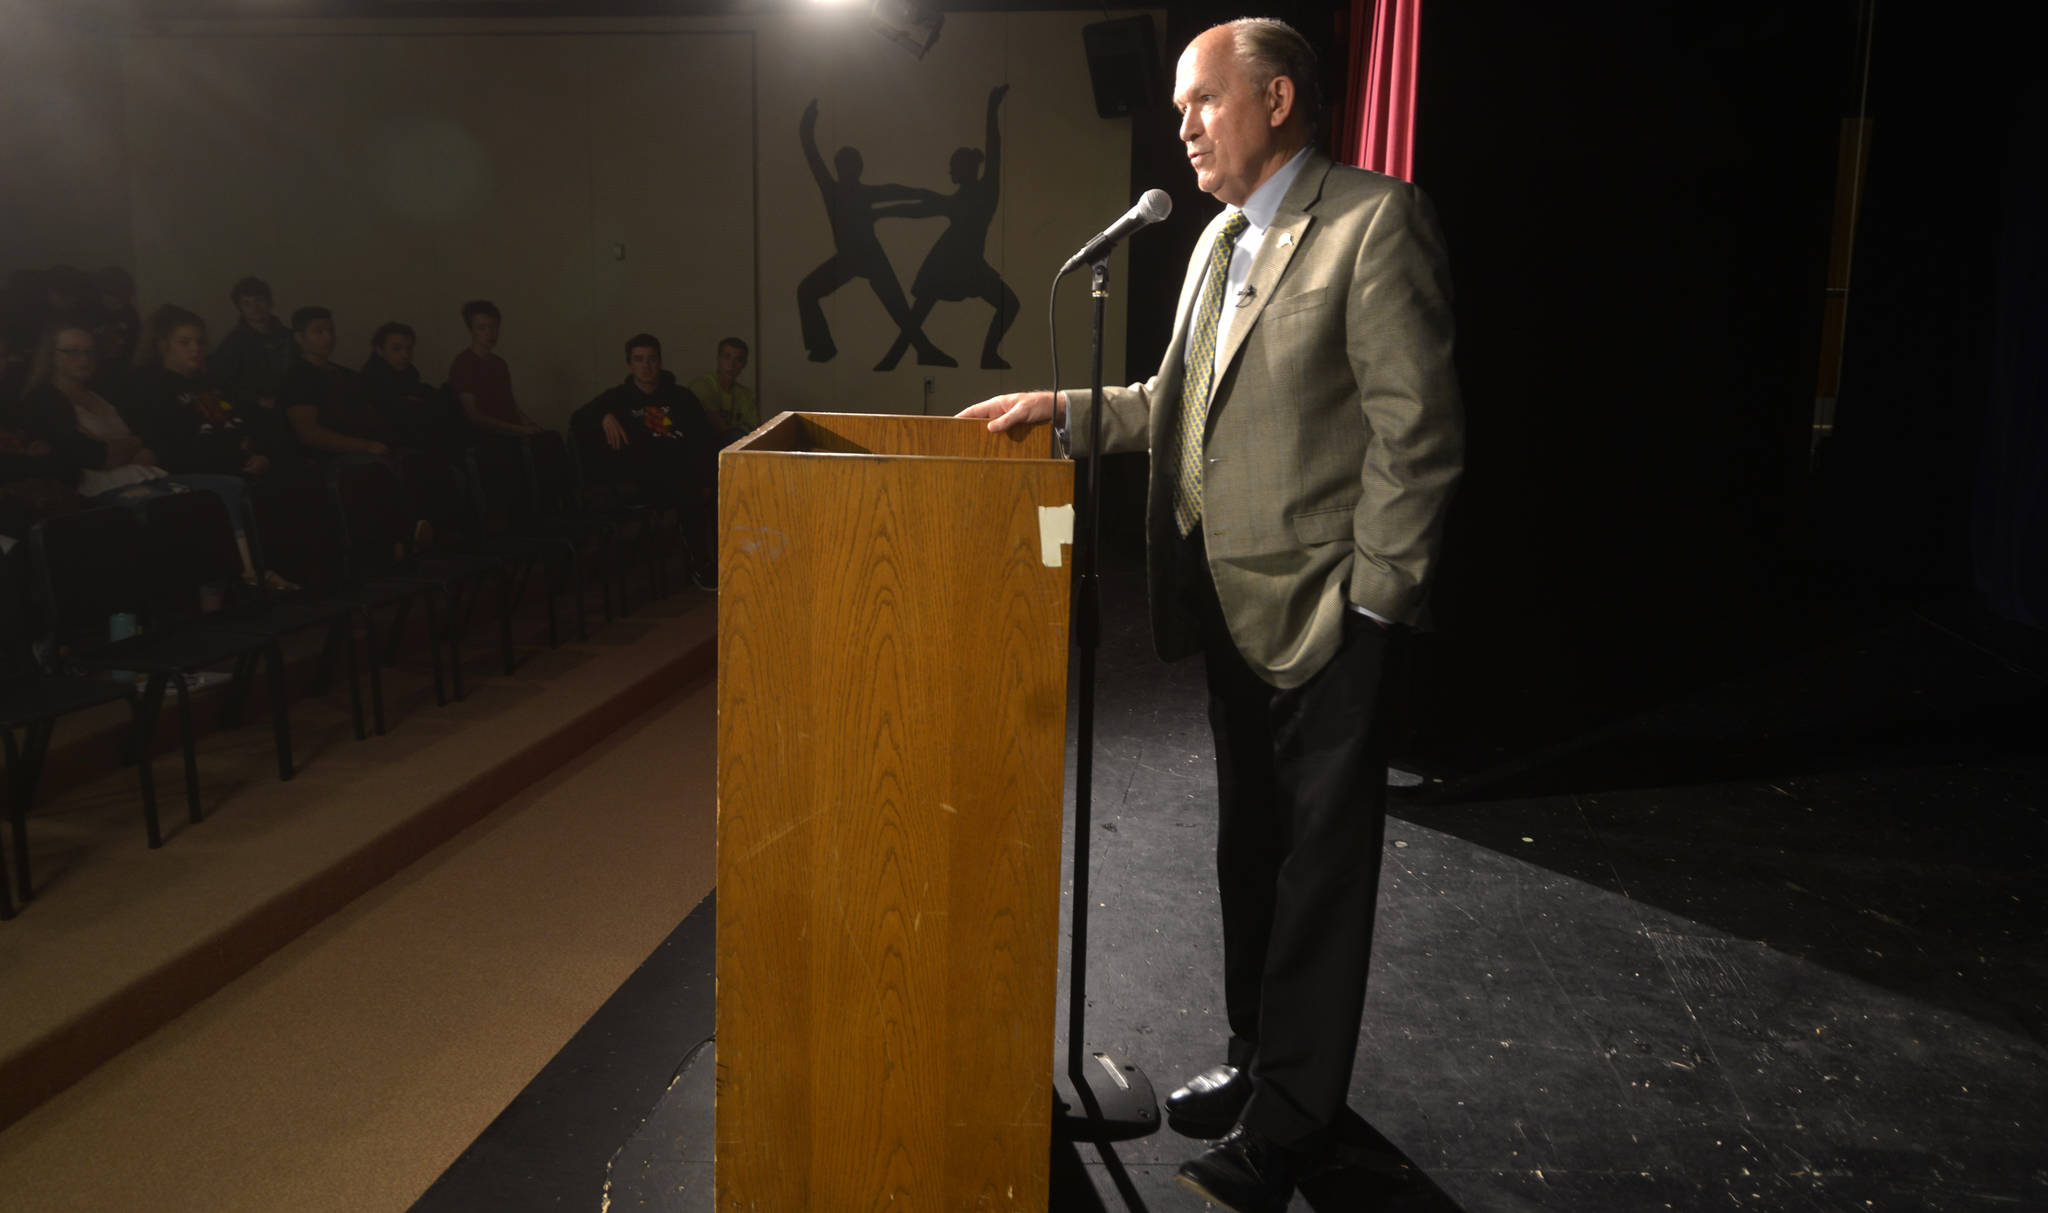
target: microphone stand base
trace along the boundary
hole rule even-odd
[[[1081,1061],[1078,1090],[1074,1073],[1058,1073],[1054,1079],[1054,1136],[1062,1141],[1107,1143],[1141,1138],[1157,1131],[1161,1124],[1157,1100],[1151,1082],[1141,1070],[1104,1052],[1091,1052]]]

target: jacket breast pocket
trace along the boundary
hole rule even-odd
[[[1271,320],[1318,308],[1324,304],[1329,294],[1329,288],[1321,287],[1277,297],[1267,306],[1262,318]]]
[[[1321,510],[1295,515],[1290,520],[1290,525],[1297,541],[1304,546],[1311,547],[1352,538],[1355,513],[1355,507],[1346,506],[1341,508]]]

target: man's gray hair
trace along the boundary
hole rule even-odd
[[[1322,109],[1319,64],[1314,48],[1299,32],[1285,22],[1271,18],[1241,18],[1225,23],[1232,33],[1236,55],[1246,68],[1254,88],[1262,92],[1273,79],[1285,75],[1294,85],[1294,107],[1312,138],[1319,126]]]

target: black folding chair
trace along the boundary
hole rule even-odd
[[[615,566],[614,545],[625,520],[620,515],[584,503],[577,467],[561,434],[554,431],[545,431],[526,437],[525,448],[528,488],[537,533],[567,538],[579,552],[593,540],[597,556],[603,618],[608,622],[613,618],[612,587]],[[579,639],[587,639],[581,613],[580,565],[576,578]]]
[[[352,633],[353,605],[301,594],[277,594],[245,581],[243,560],[235,538],[235,524],[224,501],[210,492],[196,492],[153,499],[142,507],[143,536],[155,564],[153,581],[173,596],[159,610],[181,619],[196,632],[259,637],[265,647],[239,656],[223,713],[223,724],[240,724],[260,656],[271,671],[271,711],[279,739],[279,776],[288,781],[292,775],[289,715],[285,704],[283,639],[299,632],[317,629],[325,632],[323,674],[317,685],[324,690],[334,654],[339,651],[346,669],[354,735],[359,741],[367,738]],[[222,602],[217,610],[205,610],[203,595],[215,586]]]
[[[411,592],[399,596],[383,659],[387,664],[394,658],[412,600],[418,596],[426,610],[432,644],[446,643],[453,698],[463,699],[461,644],[470,617],[487,581],[496,587],[502,602],[509,592],[510,572],[499,558],[436,550],[432,555],[421,555],[416,540],[417,511],[394,473],[379,462],[337,462],[329,468],[328,488],[341,519],[349,582],[381,592],[400,588]],[[503,630],[504,660],[509,671],[511,663],[509,625]],[[437,659],[435,684],[437,704],[445,704]]]
[[[533,494],[527,443],[484,443],[468,451],[467,464],[482,551],[499,553],[514,562],[519,579],[513,598],[522,596],[527,576],[536,566],[542,570],[550,649],[560,646],[555,598],[566,588],[572,595],[578,639],[588,639],[581,576],[582,535],[578,530],[541,516]]]
[[[39,573],[43,610],[63,665],[76,672],[133,671],[145,675],[134,760],[147,763],[147,743],[154,737],[166,687],[176,690],[189,818],[194,824],[202,821],[188,675],[204,667],[232,661],[245,682],[248,674],[241,660],[247,654],[274,654],[268,670],[280,774],[288,779],[291,768],[290,741],[284,703],[282,655],[263,636],[198,628],[165,607],[189,589],[195,598],[200,584],[192,570],[174,569],[172,586],[148,584],[163,568],[150,552],[136,511],[126,506],[113,506],[47,518],[32,529],[30,541]],[[140,634],[110,640],[109,619],[126,614],[140,621]],[[153,813],[147,818],[151,846],[161,845]],[[237,556],[234,579],[241,575]]]
[[[666,567],[660,552],[659,516],[662,512],[636,480],[626,472],[623,458],[603,448],[601,436],[593,434],[576,434],[569,439],[570,461],[576,494],[583,507],[613,524],[615,538],[632,526],[636,539],[635,549],[645,569],[650,600],[666,595]],[[626,570],[621,566],[617,569],[618,613],[629,614]]]
[[[300,588],[272,598],[293,603],[317,604],[318,612],[343,616],[349,622],[333,631],[322,654],[315,688],[324,689],[331,678],[336,657],[345,654],[353,661],[355,616],[362,619],[365,631],[373,729],[381,737],[387,730],[376,610],[421,592],[418,587],[398,585],[370,586],[351,581],[339,514],[328,492],[319,481],[304,478],[248,494],[250,544],[260,571],[273,572]],[[439,639],[429,627],[430,650],[436,686],[441,684]]]
[[[42,774],[58,718],[105,704],[124,700],[130,708],[132,750],[141,757],[136,762],[147,834],[151,847],[161,845],[154,786],[145,744],[140,736],[141,706],[132,681],[48,673],[36,659],[28,623],[26,593],[14,576],[10,561],[0,558],[0,737],[4,737],[8,807],[12,835],[14,879],[22,905],[33,899],[33,889],[26,819]],[[0,918],[12,918],[16,908],[3,867],[0,863]]]

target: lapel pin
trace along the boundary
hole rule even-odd
[[[1294,238],[1292,233],[1283,231],[1278,238],[1276,247],[1283,248],[1290,246],[1294,243]]]

